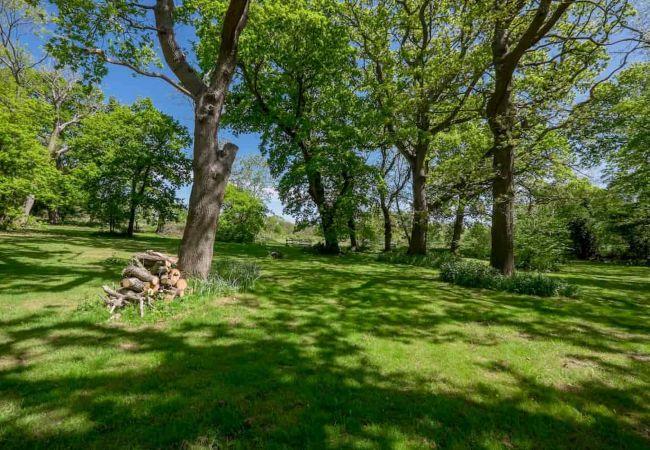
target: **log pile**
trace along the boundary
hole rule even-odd
[[[188,284],[186,279],[182,278],[181,273],[177,267],[177,258],[147,249],[146,252],[135,254],[129,264],[122,272],[122,279],[120,283],[120,287],[115,289],[105,285],[101,287],[106,295],[102,298],[112,314],[116,309],[132,304],[139,305],[141,318],[144,315],[145,306],[151,306],[155,300],[172,300],[178,297],[182,297],[188,293]]]

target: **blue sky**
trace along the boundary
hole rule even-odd
[[[108,65],[109,72],[102,81],[101,86],[106,98],[114,97],[123,103],[130,104],[140,98],[150,97],[158,109],[173,117],[193,132],[193,108],[190,100],[161,79],[142,76],[136,74],[126,67]],[[236,136],[227,129],[222,129],[219,134],[220,138],[228,140],[239,146],[238,158],[254,154],[259,154],[260,136],[256,134],[244,134]],[[42,48],[49,37],[48,32],[42,34],[23,36],[25,41],[32,53],[38,57],[42,52]],[[267,205],[274,214],[282,216],[291,221],[291,217],[283,214],[283,206],[275,192]],[[187,43],[192,37],[185,28],[178,31],[180,40]],[[178,194],[186,203],[190,193],[191,186],[184,186]],[[164,72],[175,78],[171,72],[165,69]],[[192,149],[187,148],[187,152],[191,157]]]
[[[102,82],[101,87],[107,98],[116,97],[120,102],[130,104],[139,98],[150,97],[157,108],[173,117],[184,125],[192,132],[193,128],[193,110],[190,100],[178,92],[171,86],[161,79],[146,77],[134,74],[130,69],[119,66],[109,66],[109,72]],[[243,134],[235,137],[228,129],[221,129],[220,138],[230,140],[239,146],[239,157],[255,154],[259,154],[260,136],[256,134]],[[40,36],[25,36],[27,44],[34,54],[38,55],[43,44],[48,37],[46,33]],[[176,30],[178,39],[185,48],[190,48],[190,44],[195,38],[193,31],[187,27],[181,27]],[[274,213],[289,218],[283,214],[282,204],[275,194],[267,206]],[[600,182],[600,169],[589,171],[590,178],[595,182]],[[190,186],[180,189],[179,196],[186,200],[189,196]],[[174,77],[168,70],[164,69],[165,73]],[[613,60],[614,64],[618,58],[614,56]],[[191,52],[188,52],[188,58],[192,57]],[[54,10],[50,9],[50,13],[56,14]],[[191,149],[186,150],[191,156]]]
[[[137,98],[147,97],[151,98],[157,108],[179,121],[191,131],[193,130],[193,109],[191,101],[177,91],[163,80],[136,75],[130,69],[117,66],[111,66],[108,74],[102,82],[101,87],[107,97],[114,97],[124,103],[133,103]],[[219,138],[228,140],[239,146],[238,158],[259,153],[260,136],[256,134],[243,134],[236,136],[227,129],[221,129]],[[283,206],[275,193],[267,205],[274,214],[290,219],[290,217],[283,214]],[[187,201],[190,191],[190,186],[184,186],[179,192],[179,196]],[[191,156],[191,148],[187,151]]]

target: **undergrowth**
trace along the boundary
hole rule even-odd
[[[544,297],[559,296],[572,297],[577,295],[578,287],[540,273],[524,272],[517,272],[508,278],[493,268],[481,262],[458,260],[450,260],[440,266],[441,277],[443,281],[465,287],[481,288]]]

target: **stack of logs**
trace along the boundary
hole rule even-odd
[[[135,254],[130,263],[122,272],[122,279],[119,288],[113,289],[106,285],[102,287],[107,296],[102,298],[112,314],[117,309],[132,304],[139,304],[141,316],[144,316],[145,305],[151,306],[153,301],[162,299],[171,300],[177,297],[183,297],[188,291],[188,285],[187,280],[181,277],[181,272],[176,268],[177,258],[153,251],[149,250],[145,252]]]

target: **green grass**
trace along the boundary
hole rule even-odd
[[[373,255],[321,257],[289,249],[284,260],[272,260],[266,247],[218,244],[215,256],[260,263],[263,275],[251,292],[223,298],[201,298],[162,321],[141,324],[136,321],[110,321],[104,312],[88,306],[98,297],[101,284],[119,279],[120,259],[144,248],[175,252],[177,240],[149,235],[132,240],[93,235],[93,229],[50,228],[36,232],[0,235],[0,449],[15,448],[278,448],[623,449],[650,449],[650,269],[593,264],[570,264],[559,276],[581,287],[578,298],[539,298],[459,287],[443,283],[433,269],[378,263]]]

